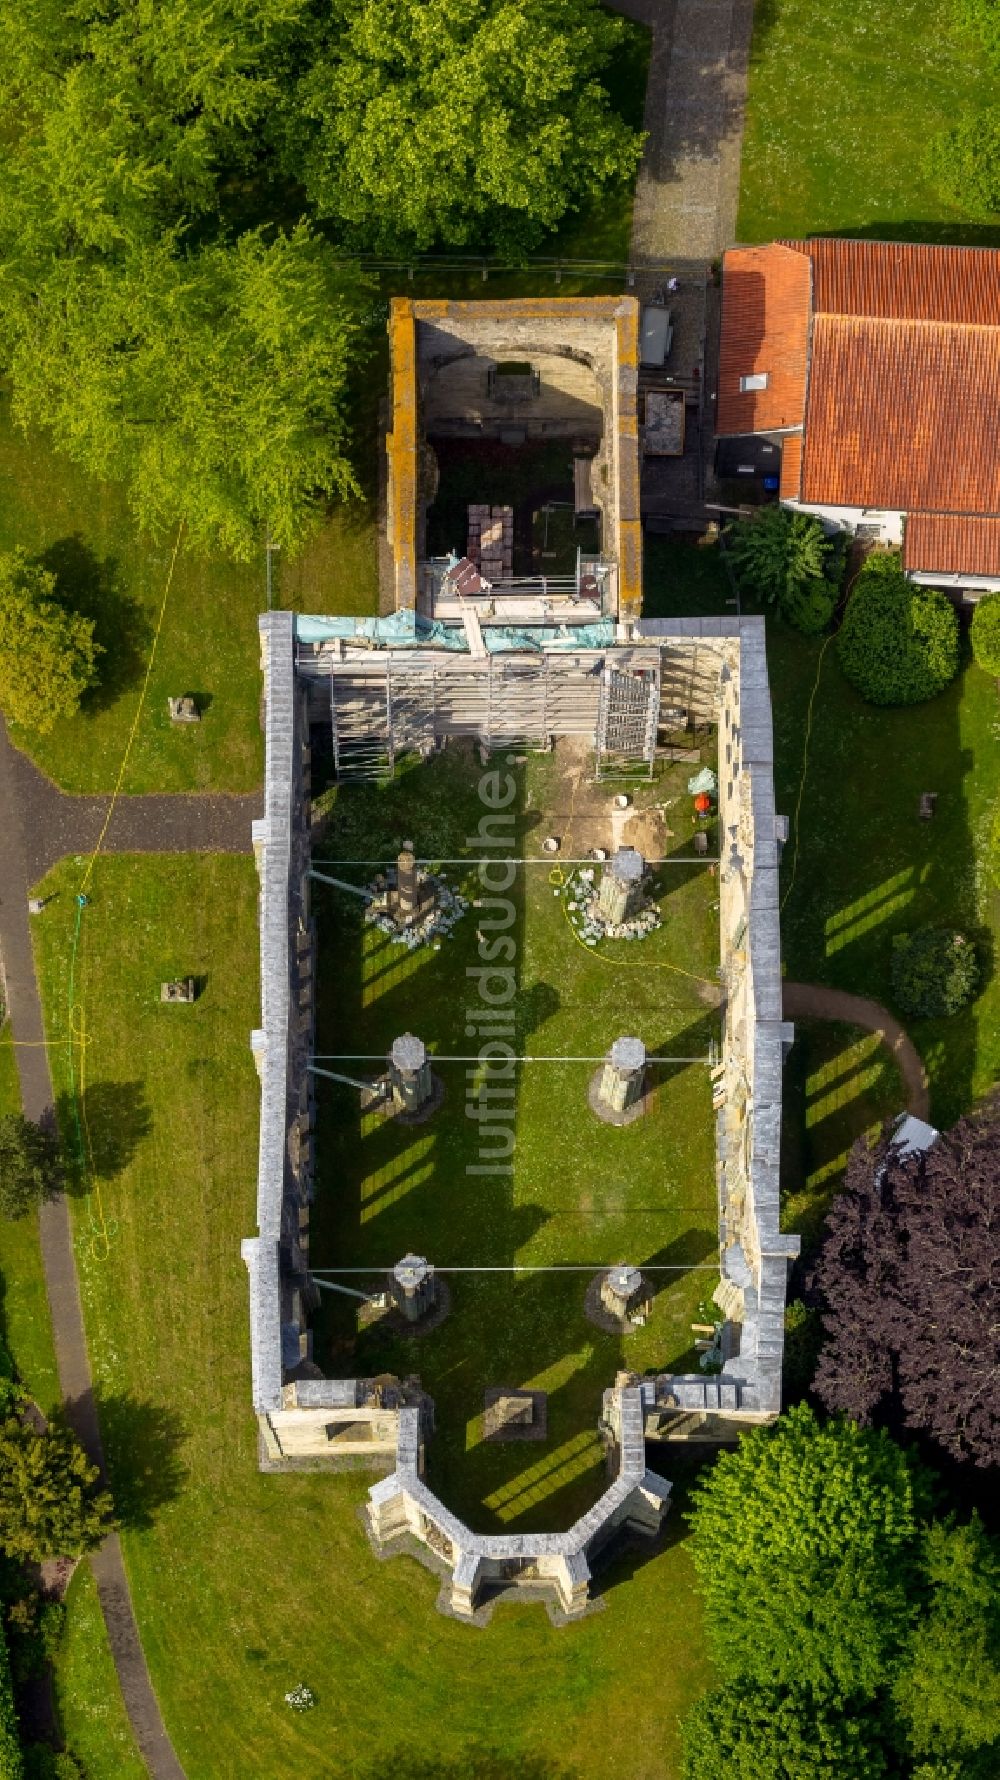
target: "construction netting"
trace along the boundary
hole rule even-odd
[[[319,643],[338,639],[350,642],[367,642],[378,648],[434,647],[455,652],[469,652],[469,641],[463,626],[429,620],[409,610],[400,610],[384,617],[327,617],[300,614],[296,619],[296,636],[301,643]],[[482,624],[483,641],[488,655],[521,651],[539,652],[604,649],[615,643],[615,621],[608,619],[580,625],[542,625],[526,627]]]

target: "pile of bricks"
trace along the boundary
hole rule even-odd
[[[512,572],[514,511],[511,506],[490,506],[486,504],[470,504],[468,508],[468,534],[467,555],[487,581],[494,582],[510,576]]]

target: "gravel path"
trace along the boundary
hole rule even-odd
[[[24,1111],[34,1121],[51,1124],[54,1099],[29,927],[28,898],[29,888],[63,855],[88,852],[95,846],[109,807],[109,797],[67,797],[11,745],[0,719],[0,945]],[[105,850],[150,852],[197,851],[250,852],[250,821],[263,810],[261,797],[148,796],[120,798],[103,845]],[[68,1419],[94,1463],[105,1470],[76,1271],[70,1213],[64,1196],[43,1204],[39,1220],[42,1255],[62,1394]],[[112,1652],[134,1736],[153,1780],[184,1780],[184,1774],[165,1729],[143,1654],[118,1535],[113,1533],[90,1558]]]
[[[929,1088],[928,1079],[920,1056],[901,1024],[883,1006],[868,998],[818,985],[809,985],[786,981],[783,985],[783,1012],[787,1019],[815,1018],[852,1024],[876,1033],[889,1048],[900,1071],[907,1091],[909,1113],[925,1121],[929,1121]]]
[[[633,262],[710,261],[735,239],[741,150],[754,0],[611,0],[616,9],[650,27],[654,34],[644,122],[647,142],[636,190],[631,249]]]

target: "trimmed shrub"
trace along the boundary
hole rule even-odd
[[[741,588],[775,607],[784,619],[804,634],[818,634],[828,627],[838,600],[844,561],[844,537],[828,535],[815,515],[791,512],[779,505],[763,507],[752,519],[738,521],[727,534],[729,555]]]
[[[993,215],[1000,211],[1000,111],[965,115],[952,127],[934,136],[928,145],[925,156],[925,171],[941,195],[966,213]]]
[[[959,667],[959,631],[956,613],[947,597],[939,591],[911,584],[903,575],[897,553],[881,553],[868,558],[851,595],[837,643],[839,661],[845,676],[865,700],[876,705],[910,705],[934,697],[953,679]]]
[[[18,1112],[0,1117],[0,1216],[9,1220],[16,1220],[26,1215],[57,1190],[60,1179],[60,1159],[57,1141],[52,1135]]]
[[[897,1005],[907,1014],[925,1017],[941,1017],[955,1014],[974,996],[979,982],[979,967],[974,944],[957,930],[928,927],[894,937],[891,975],[893,992]]]
[[[981,668],[992,676],[1000,678],[1000,592],[986,594],[977,604],[973,613],[970,631],[971,643],[974,659]]]
[[[0,557],[0,705],[8,719],[41,735],[49,732],[59,717],[75,715],[84,693],[98,682],[97,660],[103,651],[94,640],[94,622],[61,604],[54,575],[19,549]]]

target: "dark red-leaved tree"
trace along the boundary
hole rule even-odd
[[[951,1455],[986,1467],[1000,1460],[1000,1111],[997,1107],[964,1118],[925,1153],[903,1158],[891,1148],[857,1145],[850,1159],[844,1190],[833,1205],[811,1283],[821,1306],[825,1340],[813,1386],[823,1403],[862,1422],[887,1419],[928,1433]]]

